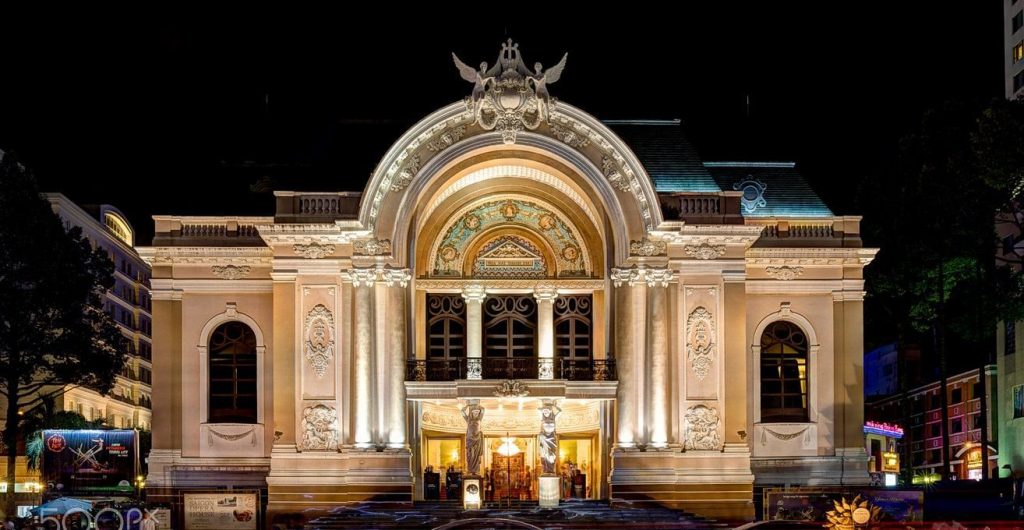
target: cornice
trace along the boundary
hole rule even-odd
[[[772,265],[776,266],[785,265],[792,266],[815,265],[853,265],[866,266],[873,260],[879,249],[874,248],[751,248],[746,251],[746,265]]]
[[[138,247],[139,254],[149,265],[182,264],[198,264],[221,265],[231,264],[238,265],[269,265],[272,261],[272,249],[265,247]]]
[[[507,280],[487,280],[482,283],[488,291],[499,290],[532,290],[549,288],[571,290],[598,290],[606,288],[606,281],[602,279],[538,279],[534,280],[520,279],[511,279]],[[414,281],[416,290],[462,290],[468,287],[481,284],[481,279],[418,279]]]
[[[159,294],[173,291],[180,292],[229,292],[234,293],[273,292],[273,280],[253,280],[247,279],[231,280],[211,278],[213,279],[153,279],[153,298],[157,299]]]

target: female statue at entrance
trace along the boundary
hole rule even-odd
[[[542,416],[541,421],[541,431],[539,437],[539,441],[543,474],[555,474],[555,465],[558,453],[556,430],[556,417],[562,410],[555,404],[553,400],[544,400],[541,409]]]
[[[468,404],[462,408],[461,413],[467,424],[466,439],[466,444],[467,466],[466,471],[468,475],[475,476],[479,474],[483,451],[483,436],[480,428],[480,424],[484,414],[484,409],[479,404],[479,400],[470,400]]]

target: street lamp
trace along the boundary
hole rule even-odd
[[[137,498],[142,501],[142,493],[145,486],[145,479],[144,475],[139,474],[135,479],[135,483],[137,494]]]

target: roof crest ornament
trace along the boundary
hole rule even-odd
[[[467,109],[471,112],[476,122],[482,129],[500,131],[504,144],[514,144],[518,133],[524,130],[534,130],[543,122],[548,121],[557,101],[549,95],[547,86],[559,80],[566,63],[567,53],[556,66],[544,70],[542,64],[537,61],[532,72],[525,66],[517,44],[510,39],[504,44],[495,65],[489,68],[487,62],[482,62],[478,70],[464,63],[453,52],[452,57],[463,79],[474,84],[471,94],[466,100]]]

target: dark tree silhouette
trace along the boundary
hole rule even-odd
[[[3,436],[7,457],[7,484],[15,485],[15,468],[23,416],[35,407],[75,386],[85,386],[106,394],[125,363],[126,340],[103,308],[104,291],[113,284],[113,266],[104,249],[93,247],[77,227],[67,230],[40,193],[30,172],[8,153],[0,161],[0,397],[6,399],[6,421]],[[16,505],[13,485],[6,494],[6,514],[13,514]]]

